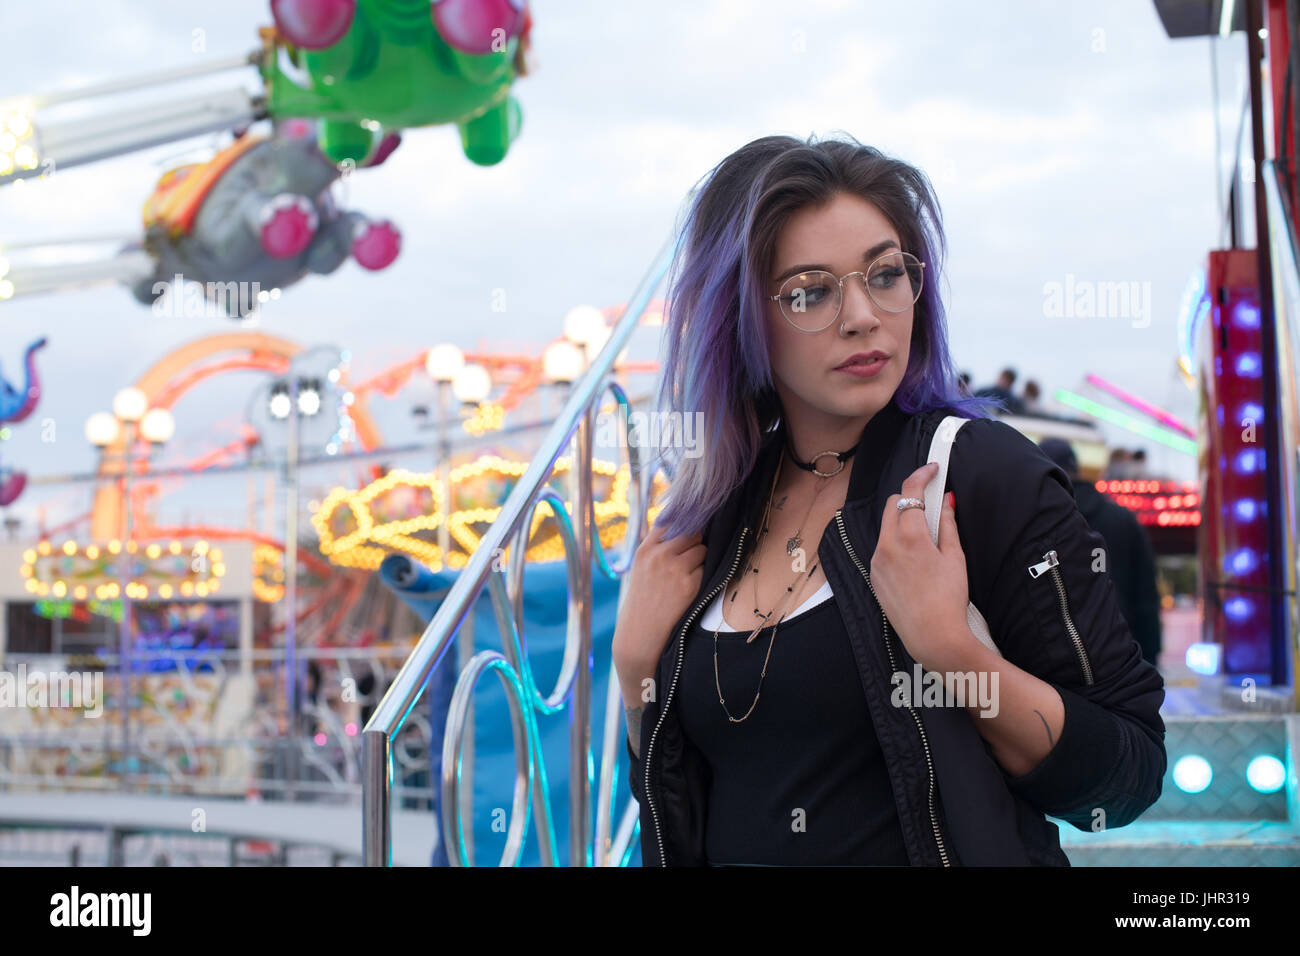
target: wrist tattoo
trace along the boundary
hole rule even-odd
[[[1034,710],[1034,713],[1038,715],[1042,721],[1048,736],[1049,741],[1049,745],[1054,746],[1054,739],[1049,724],[1039,710]]]
[[[639,758],[639,750],[641,726],[641,721],[644,708],[639,704],[635,706],[625,704],[625,715],[632,752]]]

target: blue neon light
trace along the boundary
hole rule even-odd
[[[1193,794],[1202,792],[1208,788],[1213,778],[1211,766],[1206,759],[1198,755],[1188,755],[1179,759],[1176,763],[1173,770],[1173,779],[1175,784],[1186,793]]]
[[[1233,317],[1235,323],[1239,326],[1245,328],[1260,328],[1260,311],[1258,307],[1246,302],[1241,302],[1235,307]]]
[[[1259,354],[1255,352],[1245,352],[1238,356],[1235,365],[1237,374],[1244,377],[1258,377],[1261,373],[1262,368]]]
[[[1195,673],[1209,676],[1218,673],[1221,650],[1221,645],[1215,643],[1200,642],[1190,644],[1187,648],[1185,656],[1186,667]]]
[[[1235,597],[1225,602],[1224,607],[1225,616],[1230,620],[1236,623],[1241,623],[1248,619],[1253,613],[1253,602],[1243,597]]]
[[[1257,567],[1257,556],[1254,550],[1249,548],[1241,548],[1230,555],[1228,559],[1228,570],[1235,574],[1242,575],[1248,574]]]
[[[1251,474],[1263,469],[1264,457],[1261,449],[1246,449],[1237,454],[1234,463],[1235,469],[1242,474]]]
[[[1271,755],[1260,755],[1251,760],[1247,767],[1246,776],[1252,788],[1261,793],[1274,793],[1281,789],[1285,781],[1286,771],[1282,761]]]

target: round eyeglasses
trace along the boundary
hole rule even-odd
[[[838,318],[843,300],[843,282],[854,276],[859,277],[870,299],[882,310],[889,313],[902,313],[914,304],[922,291],[925,264],[909,253],[896,251],[881,256],[873,261],[864,272],[854,272],[838,278],[826,271],[818,270],[803,272],[789,277],[783,283],[779,294],[768,298],[779,303],[783,315],[798,331],[817,332],[829,327]]]

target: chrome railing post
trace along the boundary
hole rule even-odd
[[[578,571],[576,610],[579,616],[579,668],[576,674],[571,702],[570,733],[571,744],[569,793],[570,813],[570,866],[591,866],[592,826],[590,800],[592,778],[591,729],[590,723],[592,672],[591,596],[592,588],[592,539],[595,532],[592,490],[593,409],[589,405],[583,412],[578,429],[574,460],[576,472],[574,512]]]
[[[390,737],[381,730],[372,730],[368,728],[363,732],[362,757],[363,764],[362,781],[363,814],[366,829],[363,838],[363,854],[365,866],[391,866],[391,840]]]
[[[569,613],[579,615],[565,650],[577,658],[573,669],[570,796],[571,864],[589,864],[592,838],[590,796],[591,587],[594,526],[591,465],[593,408],[603,394],[609,372],[637,325],[653,293],[666,275],[682,237],[664,245],[598,354],[582,376],[569,390],[566,402],[526,468],[376,708],[364,731],[363,849],[367,865],[387,866],[391,858],[390,787],[391,744],[418,700],[431,673],[498,566],[508,542],[522,529],[513,551],[522,554],[533,511],[561,455],[577,431],[575,466],[579,468],[575,500],[578,534],[568,531],[571,562]],[[454,747],[452,731],[465,725],[460,708],[467,708],[473,684],[484,669],[493,668],[510,689],[521,696],[522,717],[511,713],[515,728],[524,730],[526,740],[516,742],[516,759],[535,782],[546,770],[531,765],[542,756],[533,711],[553,712],[559,702],[541,700],[521,653],[517,668],[500,655],[487,662],[480,653],[460,677],[448,721],[446,746]],[[517,641],[511,611],[519,595],[496,588],[493,596],[505,642]],[[629,532],[627,561],[619,563],[621,574],[640,540],[640,520]],[[516,780],[515,812],[529,793],[529,781]],[[458,833],[444,833],[450,858]],[[558,525],[567,526],[569,515],[556,515]],[[512,831],[527,821],[512,820]],[[455,770],[444,764],[444,775]]]

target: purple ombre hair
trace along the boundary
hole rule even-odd
[[[772,379],[765,311],[765,289],[779,232],[788,218],[800,208],[822,205],[840,191],[858,195],[876,205],[897,231],[903,248],[926,263],[927,278],[915,307],[909,363],[893,399],[904,412],[917,413],[940,409],[968,417],[986,417],[991,409],[985,400],[961,396],[948,348],[945,314],[938,287],[945,247],[938,199],[923,171],[850,138],[802,141],[788,136],[769,136],[752,141],[716,165],[690,203],[682,230],[682,242],[669,272],[669,310],[665,320],[657,401],[660,411],[701,416],[700,455],[688,458],[681,447],[664,447],[661,454],[673,481],[657,519],[667,538],[698,532],[754,467],[763,436],[779,419],[781,410]]]

